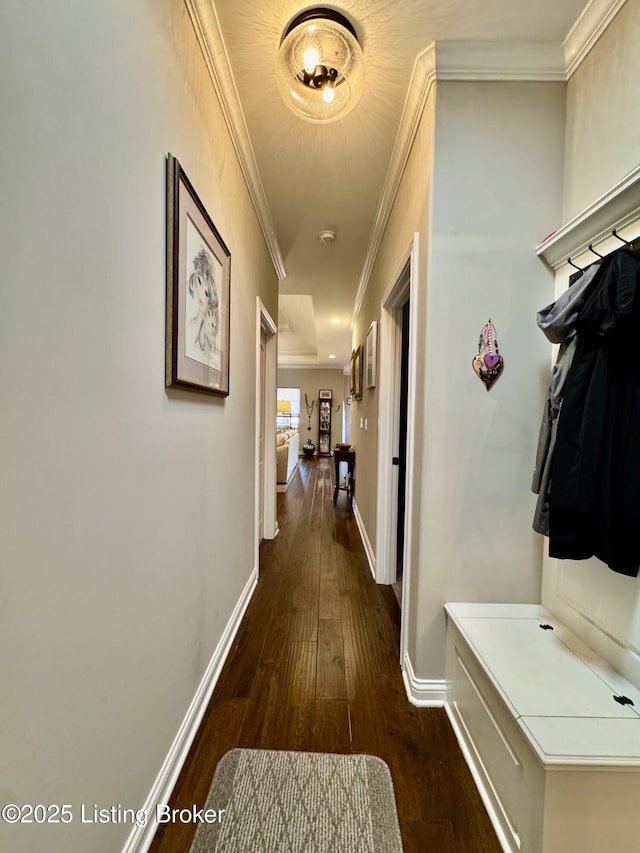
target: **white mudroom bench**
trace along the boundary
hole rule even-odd
[[[445,606],[447,617],[447,688],[446,709],[504,850],[510,853],[637,853],[640,849],[640,691],[541,606],[530,605],[450,603]]]

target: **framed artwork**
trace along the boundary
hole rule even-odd
[[[353,351],[351,359],[351,389],[353,397],[357,400],[362,399],[362,381],[363,377],[362,362],[362,347],[358,346],[356,350]]]
[[[332,390],[330,389],[320,389],[319,392],[319,398],[322,399],[332,399]]]
[[[370,325],[366,339],[365,370],[367,388],[373,388],[376,386],[377,366],[377,321],[373,321]]]
[[[176,158],[169,154],[167,160],[167,244],[166,345],[165,386],[182,387],[223,396],[229,395],[230,267],[230,253],[200,199]]]

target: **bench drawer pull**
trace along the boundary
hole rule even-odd
[[[543,630],[554,630],[553,626],[549,624],[540,624],[539,627]]]
[[[634,702],[629,698],[623,695],[618,696],[614,695],[613,697],[615,701],[621,705],[627,705],[634,706]]]

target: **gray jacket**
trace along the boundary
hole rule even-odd
[[[549,536],[549,503],[548,496],[550,488],[551,466],[556,439],[557,424],[562,402],[564,388],[576,347],[576,320],[587,295],[588,287],[600,266],[596,263],[589,267],[577,281],[561,294],[558,299],[538,312],[536,322],[549,341],[560,346],[547,394],[539,435],[535,466],[531,490],[538,495],[533,524],[533,529],[544,535]]]

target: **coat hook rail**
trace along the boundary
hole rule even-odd
[[[616,229],[612,229],[611,234],[628,248],[632,250],[640,250],[640,238],[637,239],[631,242],[625,239],[618,234]],[[588,247],[589,251],[596,255],[598,259],[603,259],[607,256],[601,254],[593,248],[593,243],[590,243]],[[566,262],[580,272],[584,272],[584,268],[580,267],[572,261],[571,257],[569,257]]]

